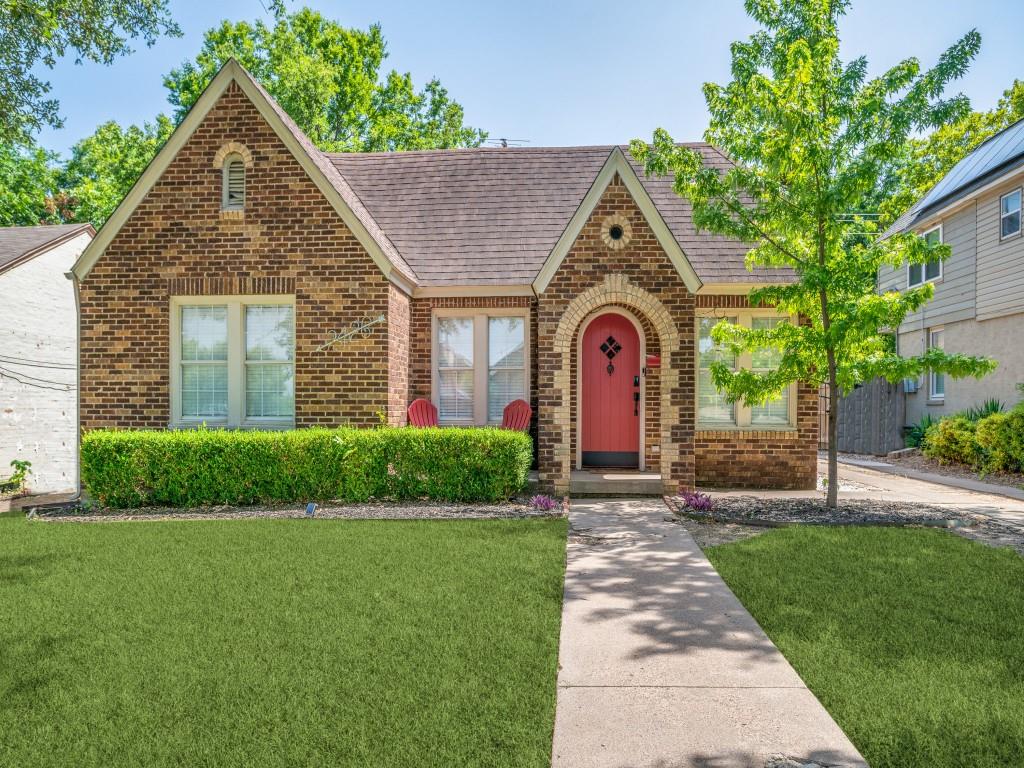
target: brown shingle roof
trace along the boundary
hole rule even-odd
[[[612,151],[614,146],[551,148],[487,148],[390,153],[326,154],[390,241],[415,272],[422,286],[501,284],[531,284]],[[677,241],[703,282],[786,282],[793,273],[784,269],[759,269],[752,273],[744,267],[744,257],[750,246],[728,238],[695,231],[689,203],[674,193],[671,178],[645,178],[641,166],[629,160]],[[709,144],[689,144],[700,152],[710,166],[726,168],[730,162]]]
[[[46,250],[45,246],[58,244],[84,231],[94,232],[91,224],[74,224],[48,225],[0,228],[0,272],[22,261]]]

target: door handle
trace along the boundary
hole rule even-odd
[[[633,392],[634,408],[634,416],[639,416],[638,410],[640,398],[640,392]]]

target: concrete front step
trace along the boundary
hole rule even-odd
[[[584,469],[572,471],[570,477],[570,495],[574,497],[585,496],[663,496],[663,489],[661,474],[653,472],[642,472],[634,470],[613,470]]]

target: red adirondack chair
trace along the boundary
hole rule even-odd
[[[408,421],[411,426],[418,427],[435,427],[439,425],[437,408],[428,400],[420,398],[412,402],[408,409]]]
[[[521,399],[517,399],[509,403],[504,409],[503,414],[502,428],[520,431],[529,431],[532,414],[532,409],[528,402]]]

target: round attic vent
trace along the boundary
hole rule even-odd
[[[631,226],[627,218],[619,214],[614,214],[605,218],[602,224],[602,231],[601,236],[606,246],[613,250],[619,250],[625,247],[631,239],[632,233]]]

